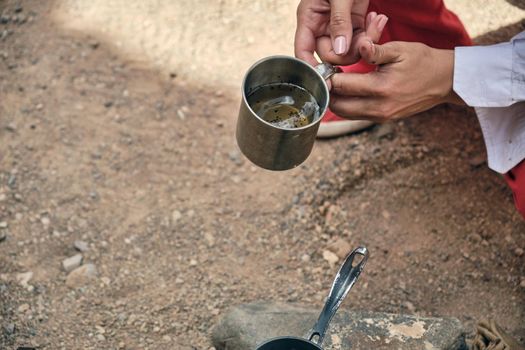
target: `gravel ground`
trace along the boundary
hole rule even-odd
[[[207,80],[188,80],[185,73],[161,69],[142,57],[131,56],[112,38],[64,28],[55,18],[61,5],[39,1],[0,1],[0,283],[0,348],[14,349],[21,345],[45,349],[210,349],[209,329],[229,307],[239,303],[260,300],[299,302],[320,309],[339,260],[353,247],[365,243],[372,253],[366,272],[343,307],[382,311],[458,317],[470,330],[481,317],[493,317],[523,343],[525,339],[525,223],[513,208],[511,194],[500,177],[487,169],[481,134],[472,110],[443,106],[406,121],[374,127],[355,136],[317,143],[309,160],[297,169],[279,174],[256,169],[236,150],[233,135],[239,98],[227,83],[214,85]],[[486,42],[507,37],[521,27],[520,23],[479,39]]]

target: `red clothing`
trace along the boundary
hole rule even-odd
[[[516,207],[523,217],[525,218],[525,159],[505,175],[505,178],[510,188],[513,190],[514,200]]]
[[[472,45],[472,41],[458,17],[446,8],[442,0],[370,0],[369,11],[374,11],[380,14],[385,14],[389,19],[379,42],[400,41],[420,42],[434,48],[451,49],[457,46],[467,46]],[[513,193],[516,206],[525,219],[525,160],[504,176]],[[361,61],[353,65],[341,68],[346,72],[366,73],[374,69],[374,65],[369,65]],[[322,121],[341,120],[336,115],[329,110]]]
[[[385,14],[389,19],[379,42],[399,41],[420,42],[434,48],[451,49],[457,46],[468,46],[473,43],[458,17],[446,8],[442,0],[370,0],[368,12],[374,11],[380,14]],[[376,67],[361,61],[353,65],[341,67],[344,72],[367,73]],[[328,110],[322,122],[342,119]]]

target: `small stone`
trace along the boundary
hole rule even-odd
[[[35,108],[35,109],[39,111],[43,109],[44,105],[41,103],[40,103],[36,105]]]
[[[336,264],[339,260],[338,256],[334,253],[328,250],[324,250],[322,254],[323,258],[324,259],[332,266]]]
[[[306,254],[303,254],[301,257],[301,261],[304,262],[309,262],[311,259],[310,255]]]
[[[481,242],[483,238],[478,233],[474,233],[470,235],[470,240],[475,243],[477,243]]]
[[[468,163],[469,163],[471,167],[476,168],[480,167],[481,165],[485,164],[486,161],[484,156],[482,155],[478,155],[468,159]]]
[[[97,334],[96,336],[97,340],[101,341],[105,341],[106,340],[105,336],[101,334]]]
[[[75,269],[81,265],[83,259],[82,254],[77,254],[75,255],[65,259],[62,261],[62,265],[65,271],[69,272]]]
[[[242,182],[242,178],[240,176],[236,175],[235,175],[231,177],[231,180],[234,182],[232,183],[238,184]]]
[[[11,335],[14,334],[16,328],[14,323],[9,323],[3,327],[7,335]]]
[[[519,247],[514,250],[514,254],[518,257],[520,257],[524,255],[524,249],[523,249]]]
[[[43,225],[47,227],[48,226],[50,225],[50,220],[47,216],[43,216],[40,220]]]
[[[170,336],[168,335],[164,335],[162,338],[162,340],[166,342],[170,342],[172,340]]]
[[[521,280],[520,285],[521,288],[525,288],[525,278]]]
[[[16,182],[16,175],[12,174],[11,174],[8,179],[7,183],[8,187],[10,187],[12,190],[15,186]]]
[[[90,40],[88,44],[89,44],[89,46],[93,49],[97,49],[99,47],[100,43],[96,40]]]
[[[0,202],[2,202],[6,200],[7,198],[6,194],[4,193],[0,193]]]
[[[190,266],[196,266],[198,263],[195,259],[191,259],[190,262]]]
[[[1,222],[0,223],[0,229],[4,229],[8,227],[8,226],[7,222],[3,221]]]
[[[377,139],[381,139],[386,138],[390,139],[393,137],[394,131],[394,125],[391,123],[386,123],[378,126],[375,136]]]
[[[75,249],[81,252],[85,252],[89,250],[89,246],[88,243],[85,242],[80,240],[76,240],[73,245]]]
[[[174,223],[181,219],[182,217],[182,215],[180,211],[176,210],[175,209],[172,213],[172,219],[173,223]]]
[[[97,274],[97,270],[94,264],[89,263],[79,267],[75,269],[69,273],[66,279],[66,285],[71,288],[78,288],[84,286],[88,284],[96,278]]]
[[[19,284],[24,287],[27,287],[29,282],[33,276],[33,272],[29,271],[28,272],[22,273],[20,273],[16,275],[16,279]]]
[[[30,309],[30,305],[26,303],[23,304],[18,307],[18,311],[19,313],[23,313]]]
[[[413,303],[409,301],[405,301],[407,302],[404,302],[404,305],[410,312],[415,313],[416,309]]]
[[[10,123],[5,126],[5,129],[10,132],[15,132],[16,130],[16,124],[12,123]]]
[[[352,248],[349,243],[345,240],[341,238],[338,238],[338,239],[328,246],[328,250],[335,253],[339,259],[344,259],[350,252]]]
[[[228,153],[228,156],[232,162],[233,161],[238,166],[242,165],[242,160],[240,152],[237,150],[233,150]]]
[[[107,101],[104,103],[104,107],[107,108],[111,108],[109,107],[113,106],[113,101]]]

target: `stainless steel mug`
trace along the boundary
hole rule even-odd
[[[328,107],[329,101],[329,90],[325,80],[341,69],[326,63],[314,67],[296,58],[285,56],[271,56],[256,62],[248,71],[243,81],[242,88],[242,99],[237,124],[236,134],[237,142],[243,154],[253,163],[263,168],[271,170],[285,170],[293,168],[302,163],[311,153],[320,122]],[[259,87],[274,83],[284,83],[293,84],[307,90],[316,100],[319,106],[319,118],[305,126],[297,128],[283,128],[270,123],[264,120],[256,114],[249,104],[247,97]]]

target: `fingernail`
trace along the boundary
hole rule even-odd
[[[372,12],[370,13],[371,17],[370,20],[372,21],[377,17],[377,13],[376,12]]]
[[[379,20],[378,25],[378,30],[381,32],[384,28],[388,21],[388,17],[387,17],[383,15],[380,16],[384,16]]]
[[[335,38],[334,45],[334,52],[338,55],[344,54],[346,50],[346,38],[343,36],[339,36]]]

